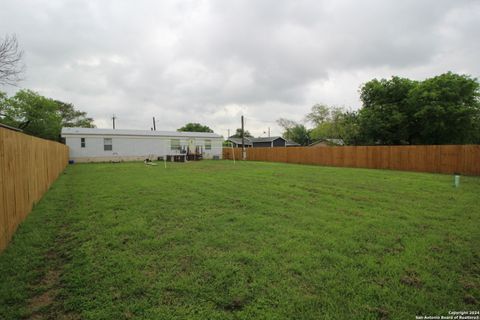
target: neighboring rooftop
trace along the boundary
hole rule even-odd
[[[345,145],[344,141],[342,139],[330,138],[324,138],[326,139],[321,139],[314,142],[309,145],[309,146],[313,146],[318,144],[325,143],[331,145],[341,146]]]
[[[273,136],[271,137],[265,137],[251,138],[249,139],[253,142],[271,142],[275,140],[280,139],[285,140],[285,139],[279,136]]]
[[[288,141],[282,137],[278,136],[274,136],[270,137],[260,137],[256,138],[252,137],[245,137],[245,145],[252,145],[253,143],[270,142],[280,139],[285,140],[287,145],[290,145]],[[242,139],[240,138],[234,137],[230,137],[226,140],[241,145],[242,143]],[[294,144],[296,143],[294,142],[290,142]]]
[[[167,131],[140,130],[116,129],[83,128],[69,127],[63,127],[61,133],[62,136],[67,135],[106,135],[129,136],[149,136],[182,137],[192,137],[215,138],[222,138],[222,136],[214,133],[198,132],[189,132]]]
[[[232,137],[231,137],[226,140],[226,141],[230,141],[234,143],[234,144],[241,145],[242,143],[242,138]],[[245,137],[245,145],[252,145],[252,141],[250,140],[253,138],[249,138]]]
[[[286,140],[286,144],[287,148],[289,145],[290,147],[295,146],[302,146],[298,143],[290,140]]]

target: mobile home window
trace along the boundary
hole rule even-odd
[[[86,144],[85,142],[85,138],[81,138],[81,148],[85,148]]]
[[[205,150],[211,150],[212,144],[211,145],[211,140],[205,140]]]
[[[104,151],[112,151],[113,147],[112,149],[112,138],[104,138]]]
[[[180,150],[180,148],[181,150],[180,139],[171,139],[171,150]]]

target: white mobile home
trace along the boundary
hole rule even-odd
[[[195,150],[201,153],[204,159],[221,159],[222,155],[222,147],[223,137],[214,133],[186,132],[178,132],[135,130],[104,129],[90,128],[65,128],[62,129],[61,135],[70,150],[70,159],[79,162],[133,161],[151,158],[164,157],[168,155],[178,155],[183,153],[187,150]]]

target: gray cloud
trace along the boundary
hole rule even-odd
[[[245,114],[250,132],[260,134],[270,126],[273,133],[280,133],[274,122],[279,116],[300,120],[314,103],[321,102],[355,108],[359,107],[358,86],[374,77],[388,77],[393,74],[417,78],[427,77],[450,70],[479,76],[480,68],[476,62],[479,53],[480,5],[477,1],[422,1],[309,1],[240,1],[122,1],[27,1],[3,0],[0,15],[0,30],[5,33],[16,33],[26,53],[27,80],[20,85],[57,99],[71,102],[94,117],[99,127],[110,126],[109,116],[114,113],[119,117],[118,124],[125,128],[150,128],[152,116],[157,116],[159,128],[170,130],[192,121],[205,123],[226,136],[226,130],[238,127],[240,114]],[[0,88],[12,92],[12,88]]]

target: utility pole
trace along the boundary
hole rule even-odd
[[[241,122],[242,138],[242,158],[244,161],[246,157],[245,148],[245,142],[244,125],[244,117],[242,114],[241,118]]]
[[[117,117],[116,118],[115,114],[112,115],[113,129],[115,129],[115,121]]]
[[[156,126],[155,117],[153,117],[153,131],[156,131]]]
[[[268,137],[270,137],[270,127],[268,127]]]
[[[227,139],[228,138],[230,137],[230,129],[227,129],[228,133]]]

